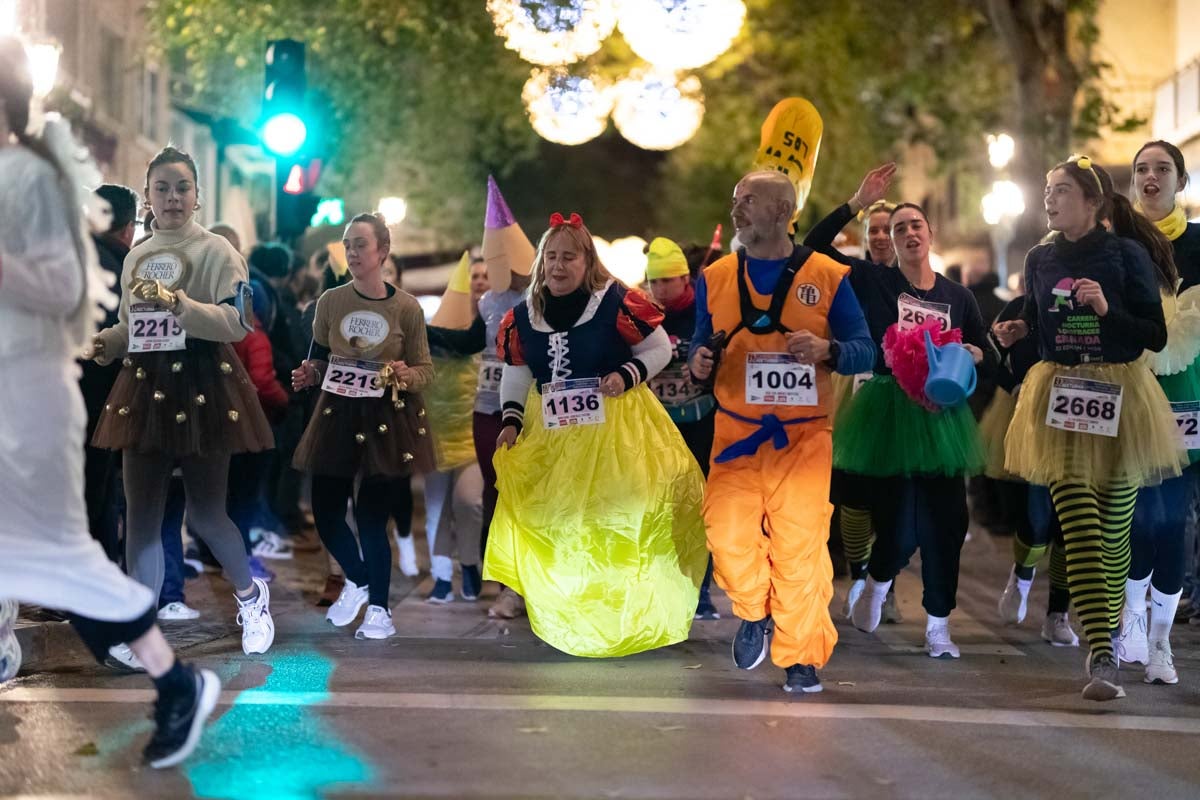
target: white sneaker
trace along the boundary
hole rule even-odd
[[[363,622],[355,633],[355,639],[386,639],[396,634],[390,611],[380,606],[370,605],[367,610]]]
[[[17,619],[19,604],[14,600],[2,600],[0,604],[0,683],[7,682],[16,676],[21,666],[22,656],[20,645],[15,633],[15,624]]]
[[[1147,614],[1144,610],[1141,614],[1130,610],[1128,603],[1122,614],[1121,629],[1113,644],[1115,652],[1119,662],[1148,664],[1150,656],[1149,645],[1147,635]]]
[[[118,644],[110,648],[108,652],[109,658],[116,662],[124,668],[138,672],[144,672],[145,668],[141,661],[127,644]]]
[[[1173,664],[1173,656],[1168,639],[1157,639],[1149,644],[1149,663],[1145,671],[1144,682],[1148,684],[1160,684],[1173,685],[1178,683],[1178,676]]]
[[[862,597],[854,605],[851,611],[851,620],[854,626],[860,630],[869,633],[874,632],[882,620],[882,607],[886,597],[887,591],[892,582],[877,583],[874,579],[868,576]]]
[[[200,612],[186,605],[184,602],[177,601],[168,604],[157,611],[157,619],[167,621],[192,620],[200,617]]]
[[[866,579],[857,579],[852,582],[848,590],[845,603],[843,607],[843,615],[846,620],[850,620],[855,606],[860,599],[866,586]]]
[[[368,586],[358,586],[347,578],[343,587],[336,601],[331,605],[326,614],[326,619],[335,626],[340,627],[348,625],[355,620],[362,608],[368,602]]]
[[[1027,615],[1028,587],[1022,592],[1014,568],[1010,573],[1008,581],[999,601],[998,608],[1001,621],[1006,625],[1019,625]]]
[[[294,553],[292,544],[281,537],[273,531],[265,529],[257,529],[261,532],[259,538],[252,550],[252,555],[265,559],[274,560],[290,560],[294,558]]]
[[[256,599],[244,602],[238,598],[238,613],[237,618],[243,629],[242,638],[243,651],[247,655],[267,652],[274,641],[275,628],[269,607],[270,593],[268,584],[260,578],[253,578],[253,583],[257,586],[259,594]]]
[[[941,658],[945,656],[956,659],[960,658],[959,648],[954,644],[951,638],[948,624],[937,624],[926,629],[925,640],[925,650],[931,658]]]
[[[398,531],[393,531],[398,553],[398,565],[402,574],[408,577],[415,577],[420,573],[415,554],[414,539],[411,533],[406,536],[401,536]]]
[[[1041,633],[1043,640],[1056,647],[1077,647],[1079,643],[1079,638],[1071,627],[1068,614],[1064,612],[1048,613],[1043,622]]]

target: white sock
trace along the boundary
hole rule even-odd
[[[885,598],[893,582],[892,580],[881,582],[877,582],[872,578],[868,578],[867,586],[875,597],[881,598]]]
[[[937,627],[948,627],[949,616],[943,617],[938,617],[931,614],[927,614],[927,632]]]
[[[1016,584],[1019,592],[1022,598],[1028,597],[1033,581],[1033,579],[1023,579],[1018,577],[1016,580]]]
[[[1144,579],[1136,580],[1131,578],[1126,581],[1126,608],[1132,613],[1144,616],[1146,607],[1146,595],[1151,583],[1151,575],[1147,575]]]
[[[1171,595],[1166,595],[1151,586],[1151,602],[1149,640],[1154,641],[1168,639],[1178,607],[1182,592],[1177,592]]]

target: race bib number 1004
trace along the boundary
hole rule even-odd
[[[128,349],[130,353],[176,351],[185,349],[185,333],[174,314],[155,305],[138,303],[129,306],[129,342]]]
[[[818,403],[815,371],[812,365],[801,364],[790,353],[747,353],[745,394],[747,403],[765,405],[811,406]]]
[[[1046,421],[1048,426],[1068,431],[1113,437],[1118,435],[1123,389],[1119,384],[1060,376],[1054,378]]]
[[[564,380],[544,384],[542,390],[542,405],[544,425],[545,429],[553,429],[579,425],[599,424],[605,422],[605,412],[599,388],[600,382],[598,378]]]

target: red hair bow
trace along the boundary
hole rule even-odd
[[[556,227],[564,225],[569,225],[577,229],[582,228],[583,224],[582,217],[577,213],[572,212],[569,218],[564,218],[560,212],[555,212],[550,216],[549,223],[551,227]]]

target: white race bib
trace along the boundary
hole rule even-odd
[[[1200,402],[1172,402],[1171,404],[1183,449],[1200,449]]]
[[[853,375],[852,394],[856,394],[863,385],[874,377],[874,372],[865,372]]]
[[[494,355],[485,355],[481,361],[478,375],[477,392],[481,394],[486,393],[497,394],[500,389],[500,384],[503,372],[504,362]]]
[[[801,364],[789,353],[760,353],[747,353],[745,393],[747,403],[765,405],[813,406],[818,403],[815,368],[811,365]]]
[[[544,384],[542,390],[542,404],[544,427],[550,429],[579,425],[601,424],[606,420],[600,388],[600,378],[588,378],[586,379],[570,379]]]
[[[384,393],[384,387],[379,380],[379,372],[385,364],[381,362],[351,359],[338,356],[331,356],[322,386],[322,390],[333,394],[351,398],[362,398],[381,397]]]
[[[651,389],[663,405],[669,407],[675,407],[685,405],[698,397],[703,392],[702,387],[692,381],[686,365],[675,369],[664,369],[648,382]]]
[[[1048,426],[1062,430],[1114,437],[1118,435],[1123,389],[1119,384],[1060,376],[1054,378],[1046,420]]]
[[[185,332],[173,313],[148,303],[140,303],[129,306],[129,336],[128,353],[177,351],[185,349]]]
[[[898,299],[898,325],[900,330],[905,331],[918,327],[931,318],[939,321],[942,331],[948,331],[951,327],[950,304],[921,300],[906,293],[902,293]]]

